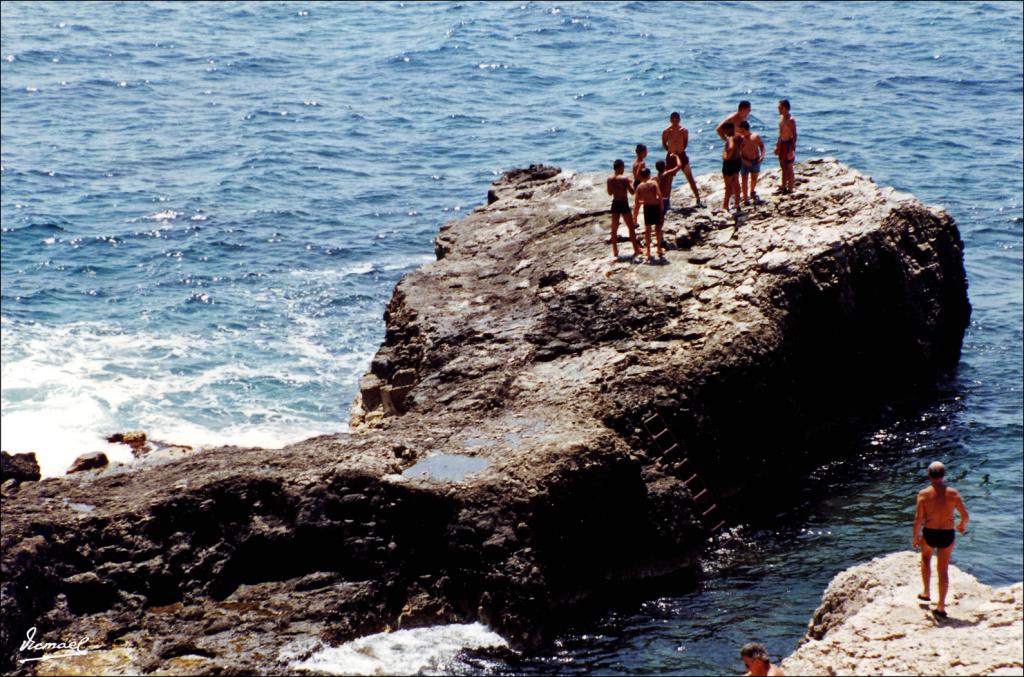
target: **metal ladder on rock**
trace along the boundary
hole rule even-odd
[[[727,525],[726,521],[722,516],[716,501],[707,484],[699,475],[693,463],[683,450],[663,418],[657,411],[643,419],[644,427],[653,440],[655,448],[660,452],[659,464],[670,469],[673,474],[680,476],[690,475],[682,484],[689,489],[699,513],[701,522],[712,535]],[[678,461],[673,460],[678,457]]]

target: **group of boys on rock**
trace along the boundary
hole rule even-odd
[[[670,125],[662,132],[662,145],[666,152],[666,158],[655,163],[656,177],[646,165],[647,147],[638,143],[632,169],[632,179],[625,175],[625,163],[619,158],[613,164],[613,175],[607,179],[607,193],[613,197],[611,208],[611,244],[613,257],[618,257],[618,231],[620,216],[625,220],[634,256],[642,255],[636,233],[637,219],[642,206],[644,215],[646,258],[651,259],[651,230],[655,229],[657,258],[663,258],[665,247],[662,234],[664,219],[671,205],[670,199],[673,181],[679,170],[684,172],[698,207],[703,206],[686,151],[689,137],[687,128],[681,126],[679,112],[670,114]],[[730,198],[734,198],[736,212],[740,212],[740,199],[746,205],[760,202],[756,189],[761,163],[767,153],[761,136],[751,132],[747,118],[751,111],[750,101],[740,101],[737,111],[729,115],[717,126],[716,131],[724,142],[722,171],[725,187],[723,209],[728,211]],[[781,174],[780,195],[792,192],[794,185],[793,167],[797,135],[795,119],[790,115],[790,102],[784,99],[779,101],[779,136],[774,152],[779,158]],[[632,210],[629,205],[629,194],[636,196]]]

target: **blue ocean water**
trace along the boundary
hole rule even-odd
[[[356,382],[383,336],[383,309],[400,275],[433,258],[432,240],[439,226],[483,201],[489,184],[503,169],[539,161],[582,171],[603,170],[641,141],[657,147],[669,111],[678,110],[691,133],[690,157],[697,174],[717,171],[715,123],[745,97],[753,102],[752,125],[771,142],[775,135],[774,101],[789,97],[800,128],[799,156],[833,155],[883,183],[947,208],[962,228],[974,312],[959,370],[933,407],[866,434],[853,459],[814,472],[795,509],[744,535],[744,547],[724,553],[698,591],[612,612],[591,627],[566,635],[552,651],[507,662],[467,658],[451,670],[724,674],[739,669],[737,646],[761,638],[777,656],[791,652],[829,579],[846,566],[906,546],[921,467],[935,456],[947,461],[972,510],[973,524],[954,556],[955,563],[991,585],[1022,580],[1024,403],[1022,222],[1024,218],[1024,21],[1019,3],[330,3],[2,3],[0,27],[0,224],[2,228],[2,448],[40,453],[45,473],[59,475],[79,452],[104,448],[103,435],[135,427],[173,442],[277,445],[344,428]]]

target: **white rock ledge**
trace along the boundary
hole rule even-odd
[[[920,591],[919,553],[910,551],[894,553],[848,569],[835,577],[825,591],[822,602],[809,623],[808,632],[797,651],[782,661],[781,667],[789,675],[1021,675],[1024,671],[1024,606],[1021,582],[1002,588],[988,587],[954,566],[950,566],[950,591],[947,600],[948,619],[937,620],[930,611],[935,606],[915,598]],[[937,599],[937,575],[932,571],[932,599]]]

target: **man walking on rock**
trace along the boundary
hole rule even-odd
[[[959,491],[944,484],[945,466],[936,460],[928,466],[928,474],[931,486],[918,493],[912,543],[915,549],[921,547],[922,558],[921,562],[922,592],[917,598],[926,601],[930,601],[931,558],[933,551],[937,552],[938,561],[937,565],[939,600],[933,613],[940,618],[946,618],[945,602],[948,590],[948,570],[955,539],[954,522],[954,509],[960,513],[960,521],[955,530],[964,533],[970,518]]]

